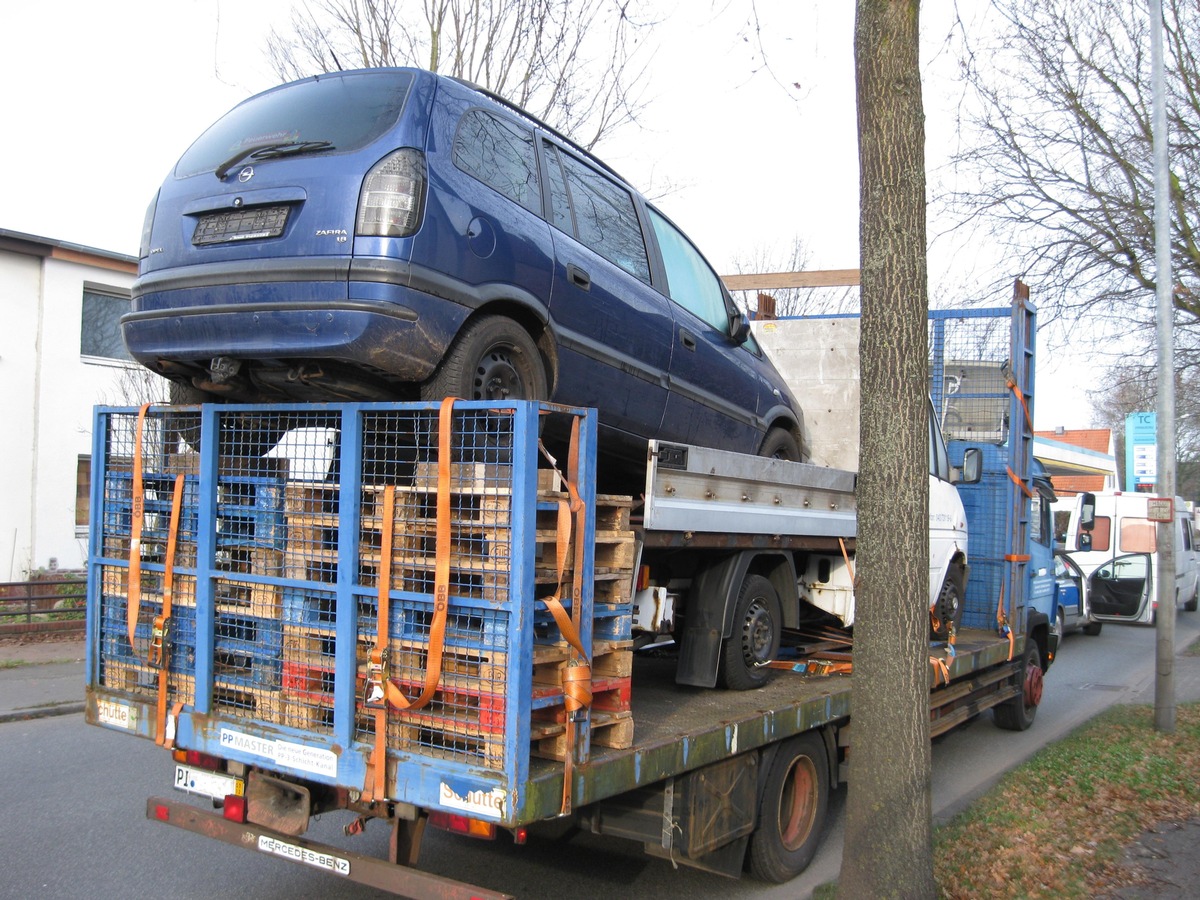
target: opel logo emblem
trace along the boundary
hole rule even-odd
[[[254,171],[252,166],[245,166],[239,173],[238,177],[240,182],[244,183],[249,181],[254,176]]]

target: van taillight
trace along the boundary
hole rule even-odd
[[[144,259],[150,255],[152,230],[156,207],[159,197],[159,192],[156,192],[153,198],[147,208],[144,218],[139,248],[139,258]]]
[[[395,151],[375,165],[364,180],[360,195],[356,221],[356,234],[360,236],[402,237],[414,234],[419,227],[423,210],[426,180],[424,156],[419,150],[408,148]]]

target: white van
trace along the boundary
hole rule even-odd
[[[1112,491],[1080,494],[1071,513],[1066,539],[1066,550],[1088,579],[1091,613],[1094,620],[1148,624],[1154,623],[1157,604],[1157,577],[1158,571],[1157,524],[1148,518],[1149,494]],[[1175,602],[1188,611],[1196,611],[1200,584],[1200,560],[1195,549],[1192,515],[1189,506],[1177,497],[1174,504]],[[1094,518],[1090,529],[1086,526],[1089,517]]]

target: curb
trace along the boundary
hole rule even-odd
[[[0,712],[0,724],[12,722],[84,713],[85,703],[78,703],[68,703],[7,712]]]

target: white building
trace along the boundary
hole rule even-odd
[[[130,405],[166,397],[165,382],[133,362],[125,352],[117,320],[129,307],[130,289],[138,268],[134,257],[0,229],[0,465],[0,581],[24,580],[31,571],[50,568],[79,569],[86,563],[93,405],[98,404]]]

